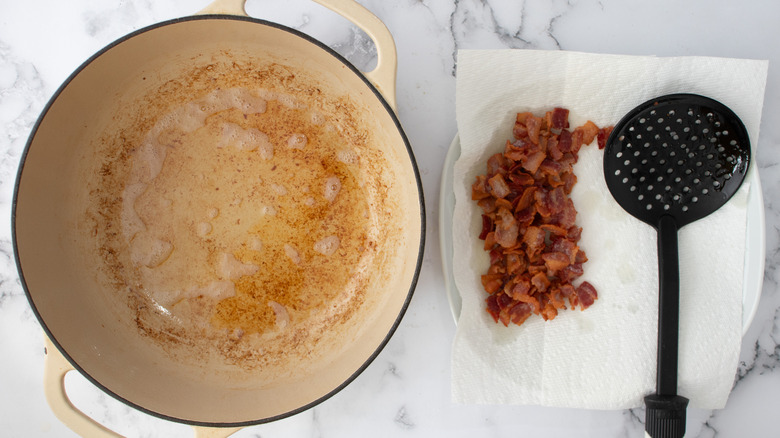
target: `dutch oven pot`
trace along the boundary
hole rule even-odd
[[[217,1],[199,14],[154,25],[121,38],[89,59],[59,88],[36,123],[22,159],[14,195],[12,224],[17,265],[27,297],[49,340],[47,350],[45,385],[48,399],[56,415],[79,434],[109,433],[71,405],[63,385],[66,372],[75,369],[104,391],[139,410],[168,420],[229,431],[233,428],[275,420],[303,411],[328,398],[352,381],[375,358],[397,328],[411,298],[421,266],[425,227],[422,189],[412,150],[395,113],[396,48],[388,30],[377,18],[357,3],[345,0],[316,0],[361,27],[377,45],[378,63],[374,70],[364,74],[323,44],[292,29],[246,16],[243,1]],[[371,199],[377,257],[368,265],[364,293],[352,316],[333,327],[309,353],[312,359],[278,360],[272,365],[285,371],[270,374],[260,366],[250,370],[209,360],[208,352],[189,352],[181,346],[172,353],[138,329],[136,316],[125,304],[112,301],[104,274],[95,268],[106,255],[95,252],[94,237],[84,222],[84,212],[90,209],[92,186],[85,183],[106,159],[107,141],[118,136],[111,125],[132,126],[128,121],[144,114],[142,95],[173,80],[183,92],[182,78],[199,66],[232,59],[244,66],[272,61],[287,71],[299,71],[287,81],[293,89],[306,79],[309,88],[323,93],[325,100],[348,102],[359,131],[367,133],[374,160],[361,160],[368,186],[382,187],[382,195]],[[267,375],[282,376],[268,381]]]

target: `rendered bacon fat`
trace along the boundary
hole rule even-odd
[[[586,254],[578,245],[582,229],[575,224],[577,212],[569,195],[577,180],[573,170],[580,148],[597,140],[601,149],[612,128],[600,129],[591,121],[573,130],[569,130],[568,109],[556,108],[539,118],[528,112],[518,113],[513,131],[514,141],[507,141],[504,152],[493,155],[487,160],[487,174],[477,176],[472,188],[472,198],[483,211],[480,238],[485,241],[484,248],[490,258],[490,268],[481,278],[484,289],[490,295],[486,300],[488,312],[496,322],[521,324],[533,313],[547,320],[555,318],[559,310],[567,308],[567,300],[572,310],[578,306],[583,310],[592,305],[598,296],[596,289],[585,280],[575,287],[572,283],[584,273],[582,266],[587,260]]]

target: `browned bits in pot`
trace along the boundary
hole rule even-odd
[[[592,305],[598,296],[596,289],[585,280],[575,287],[572,283],[582,275],[587,256],[578,245],[582,231],[576,224],[577,211],[569,195],[577,180],[573,170],[580,148],[598,139],[599,147],[605,142],[612,128],[599,129],[591,120],[571,131],[569,126],[567,109],[556,108],[539,117],[528,112],[518,113],[513,131],[514,141],[507,140],[504,152],[493,155],[487,160],[487,174],[477,176],[472,188],[472,198],[482,210],[482,228],[479,238],[485,241],[484,248],[490,258],[490,266],[481,279],[485,291],[490,294],[486,301],[486,309],[496,322],[500,321],[507,327],[510,322],[520,325],[533,313],[546,320],[554,319],[560,310],[565,309],[567,300],[572,310],[578,306],[583,310]]]

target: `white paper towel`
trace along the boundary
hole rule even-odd
[[[646,100],[666,94],[682,92],[706,95],[728,105],[742,120],[748,131],[755,156],[768,65],[766,61],[697,57],[660,58],[526,50],[459,51],[456,90],[456,113],[462,153],[454,168],[455,211],[453,220],[454,278],[463,302],[452,352],[452,394],[455,402],[490,404],[521,404],[602,409],[621,409],[642,406],[644,395],[654,392],[656,364],[658,273],[655,230],[625,213],[612,198],[602,176],[602,153],[595,144],[582,148],[575,170],[579,180],[571,195],[578,212],[577,222],[583,229],[580,245],[589,256],[582,278],[596,286],[600,298],[587,311],[567,310],[548,323],[534,315],[521,326],[496,324],[485,310],[485,294],[479,278],[490,264],[478,235],[481,228],[481,212],[469,196],[476,175],[485,173],[486,158],[504,149],[505,141],[511,138],[515,113],[529,111],[540,114],[556,106],[569,108],[572,129],[590,119],[601,127],[616,124],[623,115]],[[744,185],[729,203],[712,215],[682,228],[679,233],[680,289],[679,394],[690,398],[692,406],[711,409],[724,407],[735,377],[742,334],[742,293],[748,184]]]

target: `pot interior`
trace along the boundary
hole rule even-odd
[[[375,356],[393,332],[411,296],[421,257],[421,196],[414,161],[398,121],[360,74],[321,46],[290,31],[250,19],[201,18],[174,21],[128,36],[87,62],[57,94],[41,118],[28,145],[17,187],[14,222],[20,271],[32,305],[49,335],[76,367],[105,390],[143,410],[178,421],[224,425],[265,421],[293,413],[325,398],[355,377]]]

